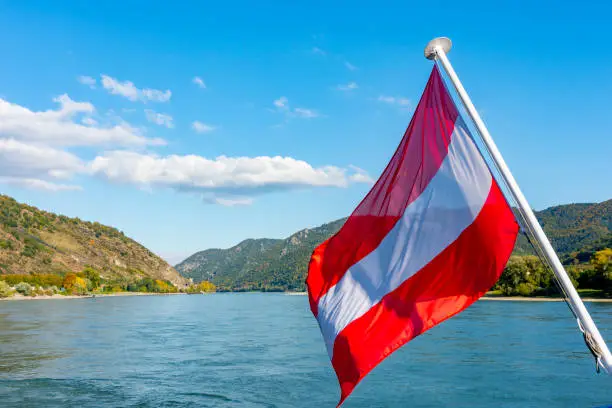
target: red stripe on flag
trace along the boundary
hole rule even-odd
[[[339,232],[315,249],[311,258],[306,282],[308,290],[311,309],[316,318],[318,314],[317,305],[320,299],[331,287],[337,283],[349,268],[373,251],[401,217],[406,207],[420,195],[436,173],[447,154],[450,141],[458,113],[436,66],[434,66],[425,90],[401,143],[381,176],[372,189],[347,220]]]
[[[485,204],[475,220],[455,241],[415,275],[408,279],[397,289],[387,295],[364,315],[350,324],[338,334],[334,346],[332,364],[337,374],[341,389],[341,404],[368,372],[394,351],[418,335],[467,308],[489,290],[499,278],[513,249],[518,231],[518,225],[497,184],[493,183]]]

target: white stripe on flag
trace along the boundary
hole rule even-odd
[[[348,270],[337,284],[331,288],[319,301],[317,318],[331,359],[333,352],[335,338],[348,324],[362,316],[387,294],[398,288],[401,284],[420,270],[457,239],[463,230],[473,223],[487,199],[492,183],[491,173],[466,129],[462,120],[458,117],[451,138],[448,153],[440,168],[421,195],[407,207],[402,217],[377,248]]]

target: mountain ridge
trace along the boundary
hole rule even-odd
[[[92,267],[99,271],[105,280],[129,282],[147,277],[169,281],[176,286],[185,286],[188,281],[177,272],[171,265],[142,245],[115,228],[95,222],[85,221],[41,210],[36,207],[21,203],[6,195],[0,195],[0,275],[13,274],[52,273],[61,275],[70,272],[80,272],[86,267]]]
[[[305,228],[284,239],[247,239],[227,249],[209,249],[197,252],[176,265],[176,270],[184,276],[197,282],[201,280],[210,280],[222,290],[303,290],[309,257],[316,246],[339,230],[347,217],[312,228]],[[574,203],[554,206],[535,212],[544,230],[561,257],[591,244],[612,234],[612,199],[597,203]],[[533,249],[522,233],[516,243],[514,254],[521,255],[533,254]]]

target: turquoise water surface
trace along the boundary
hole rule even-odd
[[[252,293],[185,296],[145,296],[94,298],[72,300],[0,301],[0,407],[335,407],[339,390],[316,323],[309,310],[306,296]],[[345,407],[596,407],[612,405],[612,376],[595,373],[593,361],[565,304],[557,302],[480,301],[464,312],[409,343],[387,359],[363,381],[345,403]],[[612,341],[612,304],[588,303],[588,307],[606,340]]]

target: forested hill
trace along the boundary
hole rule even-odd
[[[248,239],[229,249],[211,249],[198,252],[174,267],[183,275],[196,281],[211,280],[219,289],[238,290],[303,290],[308,260],[314,248],[320,243],[339,230],[346,219],[342,219],[311,229],[304,229],[283,240],[259,239]]]
[[[194,254],[175,267],[185,277],[192,278],[197,282],[203,280],[210,280],[222,289],[233,290],[305,290],[304,282],[309,258],[314,248],[338,230],[346,219],[342,219],[311,229],[304,229],[283,240],[263,239],[249,239],[229,249],[209,249]],[[536,212],[537,216],[545,231],[562,258],[568,259],[585,248],[586,253],[590,253],[589,246],[612,237],[612,199],[601,203],[560,205]],[[525,237],[521,235],[515,249],[515,254],[530,254],[532,250]]]
[[[94,222],[90,222],[51,213],[18,202],[8,196],[0,195],[0,275],[42,273],[63,275],[69,272],[80,272],[86,267],[96,268],[105,280],[127,283],[144,278],[166,280],[181,288],[187,281],[169,264],[138,243],[124,235],[120,230]]]
[[[570,204],[551,207],[535,213],[537,217],[553,246],[560,255],[565,255],[588,246],[601,239],[608,237],[612,232],[612,199],[600,203],[582,204]],[[532,252],[531,246],[523,235],[518,240],[515,252],[519,254]]]

